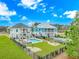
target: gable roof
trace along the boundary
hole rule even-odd
[[[15,25],[10,28],[28,28],[30,27],[22,23],[19,23]]]
[[[56,27],[48,23],[42,23],[38,25],[37,24],[37,28],[56,28]]]

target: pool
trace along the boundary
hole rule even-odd
[[[44,41],[39,39],[33,38],[31,39],[29,39],[28,42],[31,43],[35,43],[42,42]]]

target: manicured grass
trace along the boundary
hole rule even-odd
[[[0,59],[33,59],[31,57],[27,55],[27,53],[22,50],[24,49],[22,49],[18,46],[11,40],[6,36],[2,35],[1,37],[0,35]]]
[[[63,46],[65,45],[61,44],[57,46],[54,46],[50,45],[46,42],[42,42],[40,43],[28,44],[28,46],[37,47],[43,50],[41,51],[36,53],[40,56],[41,56],[41,57],[46,55],[52,52],[53,52],[58,49],[62,47],[65,47]]]

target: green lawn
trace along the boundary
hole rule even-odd
[[[37,52],[37,55],[41,56],[41,57],[46,55],[50,53],[55,51],[55,50],[60,48],[65,46],[63,44],[57,45],[59,46],[55,46],[49,45],[49,44],[45,42],[41,42],[41,43],[29,44],[28,45],[28,46],[37,47],[43,50],[39,52]]]
[[[18,46],[11,40],[6,36],[2,35],[1,37],[0,35],[0,59],[31,59],[31,57],[26,54],[28,53],[25,52]]]

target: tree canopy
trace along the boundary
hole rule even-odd
[[[79,18],[75,18],[75,20],[71,26],[70,27],[69,32],[65,32],[67,33],[67,37],[68,37],[72,40],[68,43],[67,44],[67,52],[69,56],[76,57],[76,58],[79,57],[79,24],[78,26],[79,22]]]

